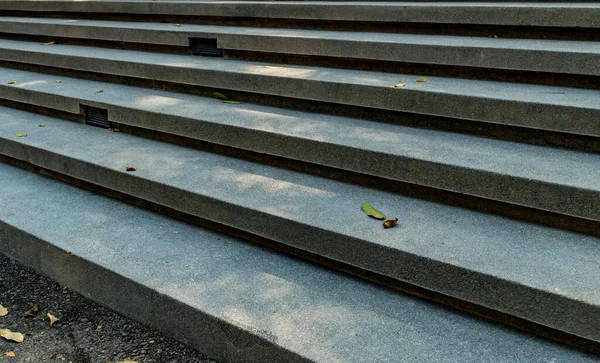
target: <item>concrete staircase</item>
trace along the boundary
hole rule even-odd
[[[600,349],[600,5],[593,3],[532,3],[168,1],[125,0],[93,1],[0,0],[0,251],[118,311],[153,326],[223,362],[596,362]],[[365,200],[399,223],[389,230],[360,210]],[[219,91],[235,103],[224,103],[212,95]]]

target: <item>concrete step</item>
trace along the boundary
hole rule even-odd
[[[594,28],[600,27],[600,5],[596,2],[559,3],[545,2],[526,3],[518,2],[352,2],[301,1],[266,1],[262,2],[248,1],[160,1],[138,0],[89,1],[82,2],[69,0],[52,1],[0,0],[0,10],[55,13],[106,14],[113,16],[120,14],[175,16],[200,19],[209,17],[225,18],[296,19],[306,21],[323,22],[327,21],[350,22],[358,27],[360,22],[370,22],[383,26],[388,23],[478,24],[482,25],[505,26],[546,27],[547,34],[555,27]]]
[[[0,154],[36,165],[59,173],[243,231],[320,256],[550,327],[600,343],[600,251],[598,238],[535,225],[340,182],[141,138],[10,109],[3,108],[0,123]],[[381,222],[368,218],[359,208],[365,199],[392,218],[399,217],[399,227],[390,230],[381,228]],[[137,168],[136,172],[125,172],[128,166]],[[14,133],[26,133],[27,137],[16,137]]]
[[[578,363],[596,362],[598,358],[444,308],[263,249],[236,239],[164,217],[0,163],[0,251],[100,303],[162,331],[222,362],[349,362],[541,362],[558,361]]]
[[[61,77],[61,83],[55,83],[55,77],[36,73],[0,68],[0,80],[18,80],[17,84],[0,84],[0,98],[76,114],[81,113],[80,104],[108,109],[109,121],[175,135],[350,171],[524,206],[594,220],[600,222],[600,155],[517,143],[446,132],[286,110],[250,104],[230,105],[215,99],[142,88]]]
[[[189,47],[191,38],[215,38],[220,49],[228,50],[369,60],[457,66],[586,75],[600,76],[600,42],[526,39],[501,39],[474,37],[360,32],[323,31],[182,24],[176,27],[172,24],[65,19],[0,17],[0,33],[137,43],[171,46]]]
[[[0,40],[0,59],[8,64],[15,62],[148,80],[155,80],[194,86],[234,90],[249,93],[362,107],[448,117],[593,136],[600,136],[600,105],[597,101],[600,97],[600,91],[594,90],[436,77],[427,77],[427,82],[422,83],[416,82],[422,76],[371,72],[301,66],[287,66],[283,68],[271,68],[273,64],[144,52],[66,45],[45,46],[39,43],[4,40]],[[400,88],[393,87],[402,81],[406,87]]]

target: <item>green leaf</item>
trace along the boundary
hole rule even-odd
[[[20,137],[25,137],[28,135],[24,133],[15,133],[15,136]]]
[[[225,100],[221,102],[224,102],[222,103],[233,104],[241,104],[241,102],[229,100]]]
[[[385,215],[381,212],[377,210],[366,202],[367,201],[363,201],[361,208],[364,213],[373,218],[381,220],[385,219]]]
[[[212,95],[213,97],[218,99],[225,100],[225,101],[228,100],[228,97],[227,97],[221,93],[217,92],[213,92]]]

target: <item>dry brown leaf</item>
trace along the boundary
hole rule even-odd
[[[12,80],[7,83],[7,84],[11,85],[9,84],[15,84],[18,82],[16,80]]]
[[[422,78],[420,78],[415,81],[417,82],[427,82],[426,78],[424,77]]]
[[[386,228],[391,228],[396,226],[398,221],[398,218],[393,219],[395,220],[387,220],[384,222],[383,223],[383,227]]]
[[[47,313],[47,316],[50,320],[50,328],[52,328],[55,323],[59,321],[60,320],[53,315],[49,313]]]
[[[174,24],[174,26],[179,27],[182,25],[180,24]]]
[[[8,310],[4,307],[1,304],[0,307],[0,317],[6,316],[8,314]]]
[[[120,129],[118,128],[108,128],[108,131],[113,132],[120,132]]]
[[[8,329],[0,329],[0,337],[2,337],[6,339],[7,340],[16,341],[14,342],[22,343],[24,339],[24,338],[23,334],[15,332],[12,332]]]
[[[487,37],[489,38],[499,38],[498,35],[494,34],[492,34]]]
[[[42,43],[42,45],[53,45],[57,42],[55,41],[49,41],[51,42]]]
[[[26,317],[33,317],[37,315],[38,315],[40,309],[38,304],[35,304],[30,311],[25,312],[24,315]]]
[[[401,88],[405,86],[405,84],[401,82],[400,82],[393,87],[397,88]]]
[[[241,102],[229,100],[225,100],[221,102],[224,102],[222,103],[233,104],[241,104]]]
[[[126,167],[126,171],[129,172],[137,171],[136,170],[136,168],[134,167]]]
[[[6,356],[12,358],[16,357],[16,355],[13,351],[9,351],[5,353]]]

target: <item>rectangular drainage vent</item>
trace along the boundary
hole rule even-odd
[[[99,108],[87,106],[82,106],[85,114],[85,121],[86,125],[98,127],[105,128],[107,129],[111,127],[111,123],[108,119],[108,113],[106,109]]]
[[[195,55],[217,57],[223,57],[223,50],[218,48],[217,47],[217,39],[201,38],[190,38],[190,45],[192,49],[192,54]]]

